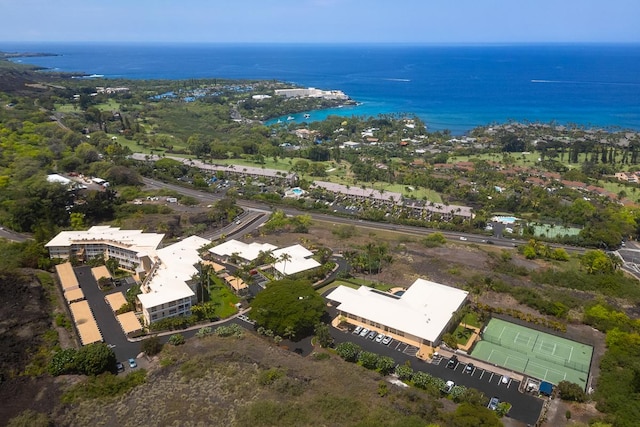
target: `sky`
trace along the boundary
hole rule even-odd
[[[416,43],[420,44],[483,43],[640,43],[640,0],[342,0],[51,0],[0,0],[0,42],[167,42],[270,43]]]

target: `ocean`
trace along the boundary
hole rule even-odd
[[[640,45],[471,45],[467,46],[403,45],[273,45],[159,44],[0,43],[0,50],[56,53],[61,56],[22,58],[17,60],[61,71],[74,71],[114,78],[139,79],[189,79],[194,78],[275,79],[309,87],[341,90],[358,102],[358,106],[311,112],[311,120],[321,120],[330,114],[345,116],[373,116],[383,113],[415,114],[426,122],[430,130],[449,130],[455,135],[464,134],[476,126],[509,121],[525,121],[640,130]],[[294,116],[299,121],[303,120],[302,113]]]

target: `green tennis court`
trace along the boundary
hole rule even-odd
[[[492,319],[485,328],[481,336],[482,340],[477,343],[471,355],[476,358],[556,384],[564,379],[586,387],[593,350],[591,346],[521,326],[498,319]]]

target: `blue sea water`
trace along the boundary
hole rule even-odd
[[[449,129],[453,134],[462,134],[476,126],[511,120],[538,122],[574,123],[585,126],[612,127],[640,130],[640,45],[474,45],[470,46],[356,45],[236,45],[196,44],[106,44],[0,43],[0,51],[54,52],[61,56],[23,58],[19,60],[57,70],[102,75],[109,78],[150,79],[228,78],[233,79],[276,79],[316,88],[342,90],[362,105],[311,113],[311,120],[321,120],[329,114],[367,116],[382,113],[413,113],[425,121],[431,130]],[[293,117],[298,121],[304,120],[300,114]]]

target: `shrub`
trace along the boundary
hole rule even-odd
[[[558,392],[561,399],[563,400],[579,402],[585,402],[587,399],[587,395],[583,389],[578,385],[574,383],[567,381],[561,381],[557,386]]]
[[[284,377],[284,372],[281,370],[276,368],[273,368],[260,372],[258,379],[259,384],[263,385],[269,385],[273,383],[280,378]]]
[[[75,365],[76,349],[65,349],[55,353],[52,358],[48,366],[48,370],[50,374],[56,376],[75,372]]]
[[[204,327],[199,329],[195,336],[199,338],[203,338],[207,336],[212,334],[213,332],[211,327]]]
[[[358,360],[362,366],[368,369],[375,369],[378,361],[379,356],[375,353],[366,351],[361,351],[358,356]]]
[[[214,334],[221,337],[225,337],[234,336],[239,338],[243,336],[244,332],[243,328],[236,324],[229,324],[231,325],[221,326],[214,330]]]
[[[330,358],[330,356],[328,353],[322,352],[314,352],[313,351],[312,356],[314,359],[315,360],[326,360]]]
[[[162,344],[159,339],[156,335],[154,335],[142,341],[141,350],[148,356],[153,356],[159,353],[162,349]]]
[[[399,379],[404,381],[413,379],[412,378],[414,373],[413,369],[409,366],[405,365],[399,365],[395,368],[395,372]]]
[[[376,364],[376,368],[382,375],[386,375],[393,371],[394,367],[396,363],[394,359],[390,357],[386,356],[379,356],[377,361]]]
[[[361,352],[361,348],[357,345],[353,343],[349,342],[344,342],[339,344],[336,348],[336,352],[340,357],[346,361],[351,362],[357,362],[359,354]]]
[[[378,395],[381,397],[385,397],[388,393],[388,386],[384,381],[380,381],[378,385]]]
[[[80,373],[87,375],[97,375],[106,371],[115,366],[116,358],[113,350],[103,343],[97,343],[84,346],[77,351],[75,361],[76,370]]]
[[[423,389],[428,389],[429,385],[433,383],[433,377],[425,372],[418,371],[414,373],[412,377],[412,381],[416,387]]]
[[[173,334],[175,335],[171,335],[168,341],[169,344],[176,346],[181,345],[185,343],[185,339],[183,335],[181,334]]]

